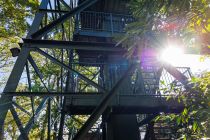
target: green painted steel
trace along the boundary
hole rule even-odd
[[[81,115],[79,114],[91,115],[73,139],[77,140],[81,140],[89,134],[88,132],[98,119],[102,116],[103,132],[103,140],[114,140],[118,139],[123,140],[131,139],[135,140],[139,140],[139,126],[150,122],[152,118],[161,112],[174,113],[180,112],[183,108],[183,104],[179,103],[175,100],[166,100],[167,94],[160,93],[159,88],[162,86],[160,80],[162,79],[166,81],[166,84],[176,83],[181,84],[182,87],[187,88],[187,81],[190,77],[189,68],[176,68],[168,64],[162,64],[149,58],[149,63],[132,59],[129,59],[124,56],[127,50],[118,45],[116,48],[116,43],[111,38],[117,34],[125,33],[125,26],[134,20],[129,14],[126,8],[126,3],[130,0],[106,0],[102,1],[96,0],[79,0],[78,6],[74,7],[69,6],[64,0],[59,1],[69,10],[61,11],[58,0],[58,8],[53,10],[50,0],[42,0],[40,7],[41,12],[37,13],[27,36],[24,42],[16,62],[0,100],[0,139],[3,139],[3,131],[4,121],[8,110],[10,109],[21,133],[18,139],[28,139],[28,135],[33,126],[35,120],[36,122],[40,114],[45,107],[48,101],[48,135],[48,139],[50,139],[51,129],[51,104],[52,100],[48,97],[57,97],[64,98],[62,106],[62,111],[61,115],[58,139],[62,139],[65,122],[65,115]],[[43,81],[44,76],[40,71],[30,54],[32,50],[44,56],[56,64],[61,67],[61,76],[64,69],[68,71],[66,84],[66,89],[64,93],[62,87],[60,92],[51,92]],[[43,97],[36,110],[32,107],[34,111],[32,116],[25,127],[22,125],[17,113],[12,105],[12,100],[13,96],[36,96]],[[79,66],[88,67],[97,67],[98,71],[94,73],[92,78],[90,79],[79,70],[75,70],[73,66],[77,64],[74,61],[73,52],[68,64],[63,63],[63,55],[61,61],[48,53],[45,49],[56,49],[62,49],[62,54],[64,49],[68,51],[75,51],[78,55],[78,62]],[[55,29],[61,24],[63,34],[65,34],[63,22],[75,17],[75,25],[73,39],[69,36],[69,41],[64,36],[62,40],[47,40],[47,33]],[[31,81],[27,61],[29,61],[35,72],[41,80],[48,93],[35,93],[31,92]],[[25,66],[27,66],[27,73],[30,92],[23,93],[17,93],[16,89]],[[40,28],[44,15],[50,11],[53,19],[51,23],[47,24],[47,22]],[[78,91],[74,82],[79,79],[85,81],[85,86]],[[136,114],[152,114],[138,124]],[[97,92],[82,92],[87,86],[93,86]],[[27,111],[17,104],[16,107],[28,114]],[[100,129],[99,127],[97,131],[102,136]],[[54,16],[54,13],[58,13],[58,17]],[[65,86],[61,81],[61,87]],[[48,4],[51,9],[48,9]]]

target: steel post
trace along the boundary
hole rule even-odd
[[[64,97],[62,106],[61,115],[60,124],[58,136],[58,140],[62,140],[63,136],[63,132],[65,117],[65,111],[66,101],[66,97]],[[65,92],[72,92],[73,90],[72,85],[74,84],[70,82],[72,81],[71,78],[72,78],[70,70],[69,72],[68,70],[66,82]],[[69,53],[69,65],[67,65],[71,68],[72,68],[71,63],[73,60],[73,53],[72,51],[74,50],[70,50]]]
[[[47,117],[48,121],[46,122],[48,122],[47,126],[48,124],[47,128],[48,126],[47,136],[47,140],[50,140],[51,138],[51,98],[48,98],[48,104],[47,109],[47,113],[48,117],[47,115],[48,119]]]

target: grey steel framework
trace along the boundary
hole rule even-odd
[[[39,121],[39,116],[45,111],[45,115],[47,119],[47,139],[51,139],[53,134],[60,140],[64,138],[64,132],[68,134],[68,138],[76,140],[89,139],[90,135],[95,139],[122,139],[128,139],[132,137],[135,139],[140,139],[140,129],[133,130],[133,128],[139,128],[143,125],[148,124],[145,137],[149,138],[151,121],[155,117],[161,112],[177,112],[181,111],[183,106],[175,101],[166,101],[164,97],[168,95],[162,93],[158,90],[160,86],[160,77],[168,83],[179,83],[182,88],[187,88],[187,81],[190,76],[189,68],[176,68],[168,64],[162,64],[158,63],[158,72],[153,64],[147,65],[145,71],[143,62],[134,61],[137,58],[126,59],[121,56],[127,52],[119,44],[116,48],[115,43],[111,42],[83,41],[75,39],[75,36],[84,35],[111,37],[114,34],[124,33],[124,26],[128,23],[133,21],[131,16],[108,13],[94,12],[83,11],[87,8],[95,4],[98,0],[86,0],[79,3],[75,0],[70,0],[67,2],[64,0],[42,0],[40,4],[38,13],[36,14],[27,36],[20,45],[21,49],[15,64],[2,95],[0,99],[0,139],[4,139],[4,123],[8,111],[10,111],[18,127],[20,134],[19,139],[29,139],[28,135],[34,124]],[[43,74],[40,69],[40,66],[33,57],[34,54],[49,60],[60,68],[60,79],[58,81],[56,90],[49,87]],[[67,131],[65,122],[69,119],[76,121],[75,115],[90,115],[81,128],[76,131],[73,127]],[[25,69],[28,82],[28,90],[24,92],[17,92],[17,88],[22,74]],[[31,71],[34,71],[39,78],[44,89],[38,92],[33,92],[33,87],[34,83],[31,77]],[[17,102],[18,96],[30,98],[31,104],[31,108],[30,112],[25,109]],[[22,123],[17,109],[31,117],[26,124]],[[56,109],[59,114],[57,118],[53,118],[51,110]],[[87,51],[91,56],[93,52],[100,53],[95,57],[87,56],[83,56]],[[103,26],[97,22],[91,22],[99,19],[104,22]],[[53,51],[59,52],[60,56],[53,56]],[[92,78],[88,78],[84,71],[88,71]],[[39,104],[35,106],[35,100],[39,98]],[[107,59],[98,57],[105,55]],[[123,132],[127,131],[127,137]],[[88,69],[94,68],[93,72]],[[121,58],[117,60],[116,56]],[[91,87],[91,91],[87,90]],[[84,18],[87,21],[83,22]]]

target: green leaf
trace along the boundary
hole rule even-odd
[[[165,85],[165,82],[162,80],[160,80],[161,85]]]
[[[187,140],[187,136],[185,135],[184,134],[183,140]]]
[[[196,131],[198,127],[198,124],[195,120],[193,123],[193,128],[192,126],[194,133]]]
[[[185,108],[182,113],[185,117],[188,113],[188,110],[189,109]]]
[[[156,123],[159,119],[160,121],[161,116],[157,116],[154,120]]]
[[[184,134],[183,140],[187,140],[187,136],[185,135]]]
[[[179,116],[176,121],[178,125],[181,123],[181,117]]]

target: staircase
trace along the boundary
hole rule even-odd
[[[153,94],[157,94],[158,93],[157,90],[159,87],[159,83],[161,74],[160,63],[158,62],[157,61],[155,56],[149,57],[151,56],[144,56],[143,60],[142,58],[141,69],[141,74],[143,81],[143,83],[144,93],[148,95],[149,93],[149,95]]]
[[[151,67],[147,67],[146,71],[144,68],[142,71],[142,76],[144,88],[144,93],[147,94],[156,94],[156,92],[159,86],[159,82],[158,78],[159,79],[157,75],[155,70],[154,69],[156,68]]]
[[[139,126],[140,136],[140,140],[171,140],[172,138],[172,130],[171,128],[173,127],[172,124],[167,124],[169,123],[159,121],[157,122],[152,121],[147,124],[148,125],[144,125],[140,127]]]
[[[173,139],[171,137],[172,132],[171,130],[172,126],[170,124],[163,122],[158,121],[160,122],[155,122],[153,127],[154,131],[155,139],[158,140],[169,140]]]
[[[184,85],[177,79],[170,74],[171,73],[166,70],[167,69],[161,68],[161,64],[156,61],[155,62],[154,56],[144,56],[141,63],[141,74],[143,81],[143,85],[144,93],[148,95],[154,95],[160,98],[164,98],[165,95],[172,94],[170,93],[162,93],[164,92],[158,90],[158,89],[169,88],[166,86],[170,86],[172,82],[173,83],[179,88],[184,88]],[[139,129],[140,131],[140,140],[172,140],[172,132],[173,124],[170,124],[162,121],[158,121],[156,122],[152,121],[152,117],[150,120],[151,115],[139,115],[143,117],[142,120],[144,120],[138,124],[142,124],[141,125]],[[177,70],[190,80],[191,77],[191,73],[189,68],[187,67],[176,67],[176,71]],[[143,121],[147,122],[146,124],[142,123]],[[159,82],[164,80],[164,83]]]

